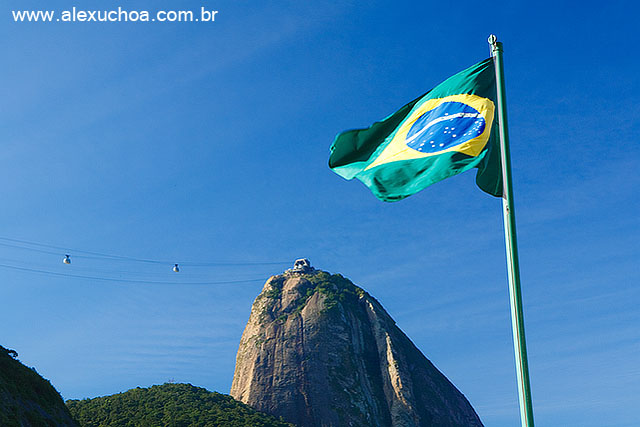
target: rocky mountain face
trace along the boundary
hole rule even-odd
[[[434,367],[397,326],[381,305],[367,293],[340,275],[333,275],[320,271],[290,272],[270,278],[255,301],[239,346],[231,396],[261,411],[277,416],[300,427],[325,426],[482,426],[481,421],[465,397]]]
[[[41,426],[77,426],[60,395],[49,382],[43,378],[33,369],[26,367],[16,359],[18,353],[0,346],[0,426],[32,427]]]

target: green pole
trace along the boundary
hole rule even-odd
[[[512,326],[518,385],[521,421],[522,427],[533,427],[534,423],[528,366],[523,313],[516,234],[514,201],[511,174],[511,167],[506,107],[506,101],[502,52],[502,43],[497,41],[496,35],[491,35],[488,40],[491,47],[492,56],[494,60],[497,85],[497,113],[501,151],[503,186],[503,208],[510,297]]]

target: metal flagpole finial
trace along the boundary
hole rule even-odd
[[[488,37],[488,43],[490,44],[490,48],[491,56],[495,56],[495,55],[498,50],[501,43],[498,42],[497,39],[496,35],[492,34]]]

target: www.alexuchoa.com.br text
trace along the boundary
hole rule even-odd
[[[137,22],[214,22],[219,12],[202,6],[199,11],[187,10],[160,10],[156,11],[140,10],[127,10],[120,7],[116,9],[104,10],[84,10],[73,7],[71,9],[59,11],[51,10],[12,10],[13,20],[17,22]]]

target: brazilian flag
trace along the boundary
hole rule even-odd
[[[498,197],[502,197],[502,179],[496,121],[496,85],[493,59],[489,58],[455,75],[401,108],[395,113],[365,129],[350,130],[339,134],[332,145],[329,166],[334,172],[347,179],[357,178],[370,188],[376,197],[384,201],[396,201],[407,197],[437,182],[472,168],[477,168],[476,184],[484,191]]]

